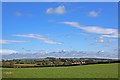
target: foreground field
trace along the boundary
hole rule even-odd
[[[3,78],[117,78],[118,76],[118,64],[97,64],[95,65],[88,65],[80,66],[64,67],[53,67],[37,68],[3,68]]]

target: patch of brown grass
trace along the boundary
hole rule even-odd
[[[7,75],[11,75],[13,73],[10,71],[3,71],[3,74]]]

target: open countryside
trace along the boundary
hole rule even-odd
[[[70,79],[75,78],[79,79],[84,78],[92,78],[92,80],[98,78],[106,78],[104,79],[114,78],[118,79],[118,65],[120,64],[120,60],[119,56],[120,46],[118,46],[118,40],[120,37],[118,30],[118,2],[80,2],[56,2],[51,2],[3,2],[2,5],[2,38],[0,38],[0,45],[3,45],[0,49],[0,54],[2,54],[2,59],[0,59],[0,69],[2,69],[2,76],[3,80],[6,79],[16,80],[15,78],[21,78],[21,80],[28,78],[32,79],[33,78],[55,78],[59,79],[63,78]]]
[[[102,64],[86,65],[79,66],[63,67],[46,67],[42,68],[44,67],[40,68],[3,68],[3,78],[118,78],[118,63],[114,63],[112,64]]]

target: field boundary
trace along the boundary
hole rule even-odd
[[[0,80],[119,80],[119,78],[3,78]]]

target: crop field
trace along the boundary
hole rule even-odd
[[[103,64],[87,65],[77,66],[61,67],[48,67],[32,68],[3,68],[2,70],[3,78],[118,78],[118,64],[116,63],[112,64]]]

